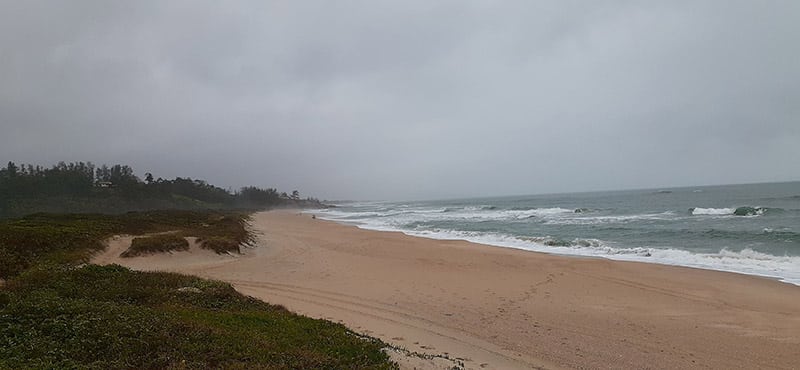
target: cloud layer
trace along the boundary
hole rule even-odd
[[[554,2],[412,1],[398,2],[348,1],[336,2],[88,1],[72,2],[26,1],[0,4],[0,159],[46,164],[63,159],[129,163],[139,171],[165,177],[189,176],[232,187],[250,184],[293,189],[327,198],[390,199],[455,197],[800,179],[800,2],[715,1],[656,3],[560,1]]]

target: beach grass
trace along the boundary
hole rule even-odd
[[[137,237],[133,239],[129,248],[120,255],[122,257],[134,257],[147,254],[177,251],[184,251],[189,249],[189,244],[185,237],[171,233],[164,234],[160,234],[143,237]]]
[[[92,254],[104,249],[103,241],[112,236],[120,234],[139,235],[157,233],[174,232],[178,236],[194,236],[204,240],[214,237],[227,239],[236,246],[228,246],[231,251],[238,251],[238,246],[252,242],[246,226],[250,215],[246,212],[228,211],[169,211],[161,211],[131,212],[118,215],[83,214],[35,214],[18,219],[0,220],[0,279],[7,279],[14,276],[35,264],[46,262],[72,264],[88,262]],[[201,247],[213,249],[217,245],[213,244],[207,246],[201,241]]]
[[[0,222],[0,273],[4,282],[0,287],[0,368],[249,368],[294,369],[344,368],[351,369],[387,369],[396,367],[382,350],[386,345],[378,340],[357,335],[342,325],[292,314],[283,308],[241,295],[227,283],[172,273],[137,272],[117,265],[99,266],[85,263],[90,256],[104,248],[103,241],[112,235],[158,233],[173,240],[191,234],[215,244],[218,238],[238,245],[250,238],[245,227],[248,214],[210,211],[157,211],[110,216],[98,215],[35,215],[20,219]]]
[[[224,237],[212,236],[199,239],[202,248],[209,249],[214,251],[219,254],[231,252],[240,252],[240,244],[236,240],[229,237]]]

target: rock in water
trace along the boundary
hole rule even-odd
[[[735,209],[734,214],[734,215],[741,216],[752,216],[761,214],[764,212],[764,208],[744,206],[745,207],[739,207]]]

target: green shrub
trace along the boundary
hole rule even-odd
[[[130,247],[119,256],[123,257],[133,257],[141,255],[164,252],[181,251],[189,250],[189,242],[183,237],[170,233],[168,234],[162,234],[143,237],[138,237],[133,239]]]
[[[140,235],[149,233],[176,232],[176,236],[194,236],[204,240],[213,237],[223,237],[235,241],[237,245],[251,243],[251,237],[247,229],[248,214],[240,212],[226,211],[183,211],[166,210],[162,211],[132,212],[120,215],[74,214],[36,214],[13,220],[0,220],[0,280],[15,276],[36,263],[47,261],[62,263],[86,263],[92,254],[104,249],[103,241],[113,235],[122,234]]]
[[[361,339],[342,325],[292,314],[279,306],[274,306],[240,294],[228,284],[179,274],[134,272],[118,265],[106,266],[88,265],[77,269],[40,269],[35,273],[23,273],[7,291],[8,303],[0,309],[0,368],[209,368],[360,369],[387,369],[395,367],[381,350],[385,345],[378,340]],[[45,273],[50,279],[40,279]]]
[[[234,252],[239,253],[240,251],[239,243],[231,238],[227,237],[220,237],[215,236],[199,239],[201,247],[203,248],[212,250],[219,254],[230,252]]]
[[[146,368],[369,369],[397,368],[381,350],[386,345],[379,341],[355,335],[342,325],[292,314],[284,309],[240,294],[226,283],[177,274],[135,272],[120,266],[81,265],[94,253],[104,248],[104,240],[116,234],[171,233],[139,239],[134,249],[146,251],[184,249],[185,236],[196,236],[210,249],[223,253],[251,241],[247,228],[248,217],[245,213],[204,211],[151,211],[112,216],[100,215],[62,215],[38,214],[15,220],[0,221],[0,278],[5,281],[0,288],[0,369],[35,368],[137,369]]]

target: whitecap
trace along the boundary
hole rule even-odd
[[[736,209],[734,208],[703,208],[697,207],[695,208],[691,208],[690,211],[692,215],[713,215],[717,216],[722,215],[733,215]]]

